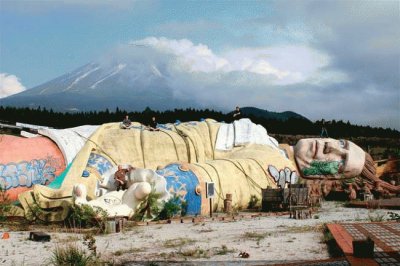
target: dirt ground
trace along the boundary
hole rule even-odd
[[[235,221],[211,221],[194,223],[190,222],[185,223],[175,222],[168,224],[145,225],[128,228],[126,232],[95,236],[98,256],[104,261],[116,264],[143,265],[156,265],[160,262],[188,262],[197,263],[201,262],[211,265],[245,265],[259,262],[263,264],[284,263],[288,262],[321,260],[330,258],[327,247],[323,240],[322,228],[325,223],[344,221],[351,222],[388,219],[387,210],[373,210],[350,208],[345,208],[341,202],[323,202],[318,212],[314,213],[311,219],[298,220],[289,218],[290,215],[249,218],[239,219]],[[45,265],[49,263],[52,252],[56,247],[73,244],[88,249],[83,243],[83,234],[70,233],[48,232],[51,236],[51,242],[35,242],[28,240],[29,231],[11,231],[7,228],[0,225],[0,236],[5,232],[9,232],[10,239],[0,239],[0,265]],[[249,253],[249,258],[243,258],[238,255],[242,252]],[[393,211],[399,214],[400,211]]]

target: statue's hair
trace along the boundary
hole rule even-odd
[[[365,154],[365,161],[364,166],[361,173],[361,176],[365,177],[368,180],[372,181],[376,181],[377,180],[376,173],[376,168],[373,159],[370,154],[366,153]]]

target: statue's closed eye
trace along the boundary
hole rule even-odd
[[[339,145],[341,148],[345,148],[346,146],[346,141],[342,139],[339,140]]]

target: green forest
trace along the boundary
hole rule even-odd
[[[148,108],[141,112],[129,112],[116,108],[116,110],[94,111],[69,113],[55,112],[51,109],[41,108],[34,109],[26,108],[4,107],[0,106],[0,119],[2,123],[14,124],[18,122],[47,126],[57,128],[66,128],[84,125],[97,125],[110,122],[118,122],[123,120],[125,115],[129,115],[131,120],[140,122],[146,125],[150,122],[152,116],[156,117],[158,123],[172,123],[178,120],[182,122],[189,121],[197,121],[207,118],[211,118],[219,121],[232,122],[232,113],[225,113],[218,111],[207,109],[202,110],[189,108],[187,109],[177,109],[165,111],[154,111]],[[260,124],[266,128],[269,133],[276,134],[299,135],[319,135],[321,131],[321,121],[312,122],[306,119],[298,118],[290,118],[286,120],[269,119],[253,116],[245,116],[250,119],[255,123]],[[329,121],[325,120],[325,126],[328,131],[330,137],[336,138],[365,137],[394,138],[400,138],[400,132],[389,128],[354,125],[349,122],[331,120]]]

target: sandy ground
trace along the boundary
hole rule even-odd
[[[313,218],[301,220],[290,219],[288,215],[272,217],[260,217],[227,222],[183,223],[161,224],[145,226],[137,226],[120,233],[96,236],[97,249],[102,259],[119,264],[130,262],[130,265],[141,264],[146,265],[148,261],[181,261],[207,262],[211,265],[219,264],[223,265],[236,264],[244,265],[248,262],[279,263],[290,261],[319,260],[330,258],[325,244],[321,241],[323,236],[321,229],[323,224],[338,221],[356,222],[361,221],[369,221],[371,217],[376,218],[387,214],[388,210],[372,210],[349,208],[342,207],[342,203],[334,202],[323,202],[319,212],[313,214]],[[0,239],[0,265],[47,265],[55,247],[70,244],[82,245],[83,235],[75,234],[49,232],[52,241],[42,243],[28,240],[29,232],[25,231],[10,231],[10,239]],[[247,259],[238,256],[240,252],[247,252],[251,257]],[[0,226],[0,235],[9,229]],[[400,210],[395,212],[400,214]]]

